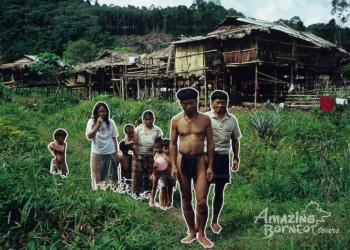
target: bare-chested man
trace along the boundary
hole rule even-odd
[[[182,88],[177,93],[177,98],[180,102],[183,112],[173,117],[171,123],[171,132],[170,155],[172,163],[172,177],[179,181],[182,200],[183,215],[189,229],[187,238],[182,239],[181,243],[189,243],[196,239],[205,247],[212,247],[213,243],[205,237],[205,229],[208,217],[208,206],[207,201],[209,182],[213,177],[213,173],[212,164],[214,153],[213,135],[210,118],[202,113],[198,112],[198,92],[192,88]],[[191,181],[193,177],[196,201],[196,219],[198,226],[198,238],[195,228],[194,212],[192,206],[192,202]],[[208,168],[206,168],[204,153],[204,138],[207,137]],[[179,147],[177,150],[177,144],[179,136]]]

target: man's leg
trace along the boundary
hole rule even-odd
[[[182,203],[183,215],[189,230],[188,234],[189,234],[187,237],[181,240],[182,243],[189,243],[196,239],[196,235],[194,217],[194,213],[192,205],[191,179],[181,173],[181,163],[182,155],[178,153],[177,164],[179,172],[179,177],[178,179],[180,188]]]
[[[223,202],[224,192],[226,183],[221,183],[219,184],[215,184],[214,194],[213,205],[213,213],[211,225],[213,232],[218,234],[221,230],[222,229],[220,225],[219,227],[218,220],[222,208]]]
[[[209,185],[207,179],[205,160],[204,155],[197,159],[196,174],[196,178],[194,179],[194,183],[196,199],[196,220],[198,227],[198,241],[205,247],[212,247],[213,243],[205,237],[205,229],[208,217],[208,209],[207,198],[209,189]]]

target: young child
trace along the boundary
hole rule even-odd
[[[124,126],[124,131],[126,135],[125,140],[125,145],[129,146],[130,148],[134,153],[138,160],[142,160],[143,159],[141,155],[139,153],[137,144],[138,140],[138,137],[135,131],[134,125],[128,124]]]
[[[150,206],[153,206],[154,204],[154,198],[156,194],[157,191],[158,181],[160,179],[161,175],[161,171],[159,170],[154,169],[153,175],[149,178],[151,182],[153,179],[152,185],[152,189],[150,201]],[[160,137],[156,139],[154,144],[155,146],[155,151],[153,155],[154,157],[159,154],[162,154],[162,145],[161,147],[162,138]],[[164,196],[164,193],[162,193],[162,189],[161,188],[160,198],[161,200]]]
[[[131,187],[131,171],[132,155],[128,153],[129,149],[129,147],[125,145],[125,141],[123,139],[119,144],[119,148],[122,153],[123,154],[119,155],[119,160],[121,172],[121,180],[124,181],[124,187],[128,186]]]
[[[50,173],[56,174],[60,173],[62,177],[63,178],[67,177],[68,172],[69,174],[68,168],[66,162],[66,149],[67,145],[65,142],[65,140],[67,136],[67,132],[63,129],[59,129],[54,132],[54,138],[55,142],[52,142],[47,146],[55,158],[51,161]]]
[[[158,155],[157,156],[156,158],[160,157],[164,157],[168,164],[167,168],[165,170],[161,171],[161,175],[163,183],[164,183],[164,187],[161,188],[164,189],[164,190],[167,201],[167,203],[165,203],[165,199],[164,198],[161,202],[161,207],[162,209],[166,209],[166,205],[168,207],[173,207],[172,203],[173,199],[173,189],[176,185],[176,181],[171,177],[171,162],[169,152],[169,148],[170,140],[168,139],[163,139],[161,145],[162,143],[162,149],[163,153]],[[154,168],[158,168],[158,163],[154,163]]]

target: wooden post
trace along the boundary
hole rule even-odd
[[[147,80],[145,77],[144,84],[144,95],[143,96],[145,100],[147,97]]]
[[[137,99],[140,100],[140,86],[139,79],[137,79]]]
[[[255,66],[255,88],[257,85],[257,70],[258,72],[257,67],[257,63]],[[255,101],[254,99],[255,108],[256,108],[257,94],[257,89],[255,89]]]
[[[122,100],[125,100],[124,89],[124,80],[125,79],[121,78],[121,82],[122,94]]]
[[[91,88],[91,73],[89,73],[89,97],[90,101],[92,101]]]
[[[275,77],[274,82],[274,98],[273,102],[276,103],[277,101],[277,88],[276,84],[277,86],[276,75],[276,66],[274,66],[274,79]]]
[[[24,84],[22,76],[22,71],[20,71],[21,77],[22,86],[22,90],[23,100],[24,98]]]
[[[232,78],[233,78],[232,74],[230,74],[230,96],[229,94],[231,102],[234,104],[234,98],[233,89],[234,91],[233,86],[233,82]]]
[[[104,69],[102,69],[102,88],[103,94],[106,94],[105,89],[104,75]]]
[[[305,88],[307,92],[308,89],[308,69],[306,69],[306,85]]]
[[[176,100],[176,97],[175,96],[177,91],[177,87],[176,84],[177,84],[176,80],[176,76],[174,73],[174,100]]]
[[[226,70],[227,70],[225,65],[224,64],[223,77],[223,91],[227,92],[226,91]]]
[[[127,66],[125,63],[125,100],[129,99],[128,98],[128,91],[127,82],[128,84],[127,79]]]
[[[215,76],[215,84],[214,91],[218,89],[218,74],[216,71]]]
[[[155,91],[154,80],[152,76],[152,97],[150,98],[155,98],[155,94],[154,91]]]
[[[113,97],[116,97],[115,84],[115,80],[113,80]],[[111,67],[112,79],[115,79],[113,70],[113,66]]]
[[[158,81],[157,85],[158,89],[158,93],[157,97],[159,98],[160,94],[161,96],[160,84],[160,80],[158,77]]]

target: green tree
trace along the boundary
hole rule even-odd
[[[69,59],[74,61],[75,64],[81,63],[85,63],[93,61],[97,56],[98,54],[98,48],[93,44],[85,40],[79,40],[75,42],[69,40],[66,51],[63,54],[63,58]]]
[[[239,12],[232,8],[228,9],[227,12],[228,16],[236,16],[245,17],[243,13],[241,12]]]
[[[35,72],[39,75],[52,74],[56,79],[58,83],[58,87],[56,91],[55,96],[56,96],[60,87],[60,82],[57,77],[58,71],[59,70],[64,72],[66,76],[71,75],[74,73],[74,63],[72,60],[68,59],[62,59],[58,56],[54,54],[46,52],[45,53],[41,53],[36,56],[36,62],[28,65],[30,72]]]
[[[131,48],[129,47],[117,47],[113,50],[117,51],[128,52],[133,52]]]
[[[282,22],[291,28],[295,30],[304,31],[306,31],[306,28],[304,24],[301,20],[299,16],[295,16],[289,20],[278,19],[277,24],[280,20]]]
[[[332,0],[332,9],[331,14],[336,17],[336,19],[338,22],[338,30],[334,33],[334,37],[336,40],[338,44],[338,46],[342,47],[342,29],[349,19],[350,15],[349,11],[350,5],[350,1],[349,3],[345,0]]]

